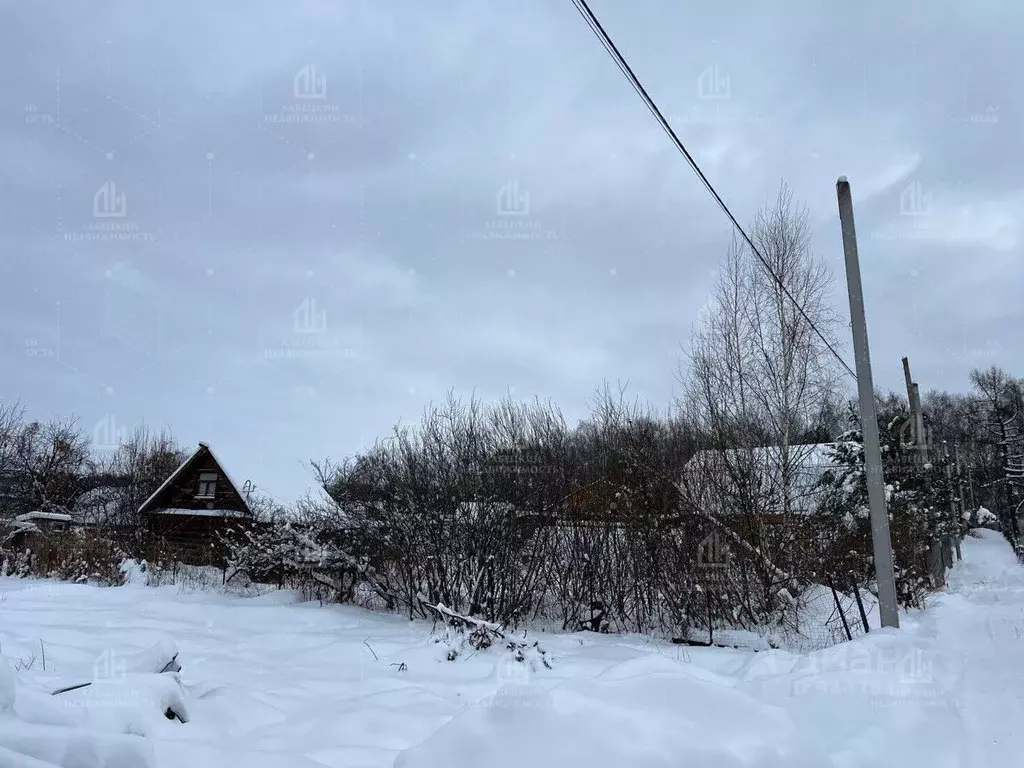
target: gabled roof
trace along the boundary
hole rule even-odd
[[[219,469],[224,478],[235,491],[251,516],[252,512],[245,497],[238,486],[233,480],[207,443],[201,441],[196,451],[190,456],[173,472],[167,478],[139,507],[138,513],[143,514],[150,503],[156,498],[177,478],[205,451],[212,459]]]

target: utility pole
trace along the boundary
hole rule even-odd
[[[963,560],[962,553],[960,530],[963,526],[964,514],[966,510],[966,505],[963,475],[963,467],[958,443],[954,442],[953,447],[954,463],[956,479],[956,494],[958,503],[956,508],[957,526],[957,535],[955,541],[956,553],[958,561]]]
[[[970,509],[973,514],[978,508],[975,493],[975,484],[973,470],[975,453],[974,444],[970,443],[970,459],[967,465],[967,487],[970,493]]]
[[[885,495],[880,446],[859,262],[851,191],[846,176],[837,179],[837,194],[847,277],[865,459],[865,470],[871,521],[873,552],[879,599],[881,626],[899,628],[899,623],[891,542]]]
[[[925,427],[921,405],[919,385],[913,381],[910,370],[908,357],[902,359],[908,395],[908,402],[910,410],[911,431],[917,456],[917,464],[922,467],[928,462],[929,442]]]
[[[944,466],[950,510],[950,533],[944,545],[944,555],[948,567],[952,567],[954,550],[959,560],[960,546],[957,538],[960,522],[957,506],[957,492],[954,488],[954,477],[952,460],[947,440],[942,442],[943,450]]]
[[[924,481],[926,489],[931,490],[932,484],[927,469],[930,459],[930,434],[925,425],[923,411],[921,404],[919,384],[912,379],[908,357],[903,357],[902,361],[908,395],[908,403],[910,412],[909,421],[915,463],[919,472],[924,473]],[[952,566],[952,549],[950,539],[937,537],[930,542],[928,553],[930,579],[933,588],[944,587],[946,568]]]

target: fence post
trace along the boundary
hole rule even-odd
[[[712,608],[712,604],[710,591],[705,585],[706,607],[708,620],[709,634],[709,646],[713,646],[713,631]]]
[[[840,615],[845,632],[847,636],[848,640],[852,641],[852,634],[844,612],[831,576],[829,576],[829,583],[834,599],[836,607]]]
[[[851,579],[851,584],[858,607],[865,633],[869,633],[869,625],[862,599],[855,579]]]

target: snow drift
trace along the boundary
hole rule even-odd
[[[575,678],[549,690],[527,683],[503,686],[494,697],[466,710],[418,746],[404,752],[396,759],[395,768],[438,768],[483,763],[492,768],[520,768],[525,765],[541,768],[585,765],[591,768],[665,768],[692,765],[704,768],[729,768],[752,765],[767,768],[819,768],[829,762],[807,745],[786,713],[720,683],[687,673],[685,665],[663,658],[631,660],[615,665],[594,679]]]

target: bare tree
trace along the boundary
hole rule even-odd
[[[17,502],[21,494],[20,483],[15,471],[16,467],[16,450],[24,419],[24,409],[18,401],[11,403],[0,403],[0,518],[21,511]]]
[[[138,514],[139,507],[185,459],[187,455],[178,445],[168,430],[155,433],[143,425],[136,428],[104,462],[97,462],[87,491],[78,501],[75,510],[80,522],[96,525],[118,534],[119,543],[129,551],[140,553],[143,545],[143,526]]]
[[[990,440],[996,448],[1001,475],[999,481],[1004,490],[1004,507],[999,515],[1008,539],[1017,548],[1020,542],[1019,516],[1024,505],[1024,406],[1021,383],[996,366],[983,370],[974,370],[971,374],[971,380],[978,394]]]
[[[46,422],[32,422],[24,425],[15,438],[12,459],[12,468],[28,485],[28,492],[34,506],[42,511],[67,513],[82,490],[82,478],[92,470],[88,449],[88,439],[78,426],[75,418],[56,418]]]
[[[720,269],[719,280],[692,334],[688,371],[683,372],[683,407],[702,433],[706,446],[714,452],[683,476],[682,492],[691,508],[728,529],[728,537],[748,556],[743,560],[758,578],[764,610],[771,610],[778,592],[790,578],[788,570],[778,566],[795,541],[805,535],[807,483],[800,478],[814,448],[800,442],[836,400],[838,377],[834,359],[822,336],[834,347],[837,319],[829,301],[832,279],[826,267],[812,254],[807,208],[794,203],[790,190],[783,184],[775,202],[757,213],[751,236],[767,266],[742,242],[735,239]],[[777,523],[768,529],[763,522],[769,513]]]

